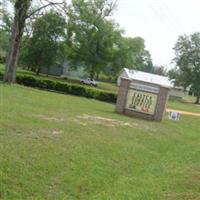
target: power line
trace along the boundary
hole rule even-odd
[[[172,15],[169,15],[169,10],[165,5],[163,6],[162,2],[159,0],[153,0],[153,5],[151,0],[151,3],[149,0],[145,0],[145,1],[147,5],[152,11],[157,18],[164,26],[167,30],[167,31],[171,33],[173,32],[177,34],[178,31],[179,33],[181,29],[184,33],[183,28],[177,21],[173,16],[173,18],[169,17]],[[168,14],[167,12],[168,9]]]
[[[180,22],[169,7],[165,1],[163,1],[163,4],[162,4],[165,9],[168,13],[171,18],[171,20],[172,18],[176,26],[177,24],[183,31],[184,33],[185,31],[185,27],[181,22],[181,20]],[[187,25],[189,25],[194,31],[194,26],[192,22],[190,21],[188,16],[187,15],[184,17],[185,18],[183,19],[188,21]],[[185,13],[186,15],[186,12]]]

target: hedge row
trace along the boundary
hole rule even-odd
[[[3,80],[3,74],[0,70],[0,80]]]
[[[81,96],[89,98],[91,98],[107,102],[114,103],[116,102],[116,94],[110,92],[98,90],[94,88],[90,88],[80,85],[70,84],[62,82],[51,80],[43,79],[32,76],[22,75],[17,75],[16,80],[17,83],[20,84],[27,86],[48,90],[59,92],[67,94],[73,94],[71,95]],[[1,73],[0,76],[1,78]]]

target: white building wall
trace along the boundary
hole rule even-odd
[[[187,95],[187,92],[185,92],[182,90],[174,88],[171,88],[169,92],[169,97],[174,98],[180,98],[181,99]]]

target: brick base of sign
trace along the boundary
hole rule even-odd
[[[149,120],[154,120],[154,116],[152,115],[147,114],[133,111],[128,109],[125,109],[123,113],[124,114],[131,117],[143,118]]]
[[[127,79],[121,79],[121,84],[119,88],[117,101],[116,106],[116,112],[124,114],[129,116],[133,116],[150,120],[162,121],[165,110],[166,103],[168,99],[168,96],[169,88],[167,88],[160,86],[152,84],[150,84],[138,81],[134,81]],[[151,114],[132,109],[128,108],[127,109],[128,98],[127,100],[129,90],[131,90],[131,84],[139,86],[138,89],[138,93],[142,93],[141,92],[139,89],[141,88],[142,91],[142,87],[140,87],[140,84],[144,87],[148,88],[155,87],[157,90],[158,88],[158,93],[156,95],[157,98],[155,104],[154,110]],[[145,98],[147,96],[148,92],[149,91],[145,91],[144,94]],[[143,99],[141,103],[137,103],[140,105],[143,103]],[[149,92],[149,93],[151,97],[151,92]]]

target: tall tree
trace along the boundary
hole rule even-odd
[[[8,50],[9,44],[9,40],[10,36],[11,28],[13,22],[12,17],[4,8],[7,4],[5,6],[5,3],[3,4],[0,3],[0,61],[4,63],[5,61],[6,53]]]
[[[9,37],[7,33],[8,32],[4,32],[6,31],[0,29],[0,62],[5,62],[6,52],[7,52],[8,46]]]
[[[196,103],[200,103],[200,52],[200,33],[195,33],[191,35],[184,35],[179,37],[177,42],[176,43],[174,48],[175,52],[175,56],[174,60],[176,64],[177,68],[175,77],[179,85],[186,87],[191,86],[191,87],[193,91],[196,95],[197,96]]]
[[[41,6],[35,10],[33,10],[30,14],[29,11],[32,0],[12,0],[13,3],[14,1],[14,18],[12,26],[10,42],[9,48],[7,54],[6,68],[4,76],[4,82],[10,83],[14,83],[15,81],[16,73],[17,61],[20,48],[20,44],[22,39],[23,34],[26,23],[26,19],[33,15],[39,11],[49,6],[64,4],[64,2],[54,2],[49,0],[45,0],[47,4]]]
[[[134,38],[128,37],[129,38],[121,36],[123,35],[118,34],[117,37],[112,53],[112,57],[111,61],[105,70],[105,74],[114,78],[116,78],[119,74],[120,70],[125,67],[127,68],[134,69],[141,69],[141,65],[142,67],[144,65],[143,61],[145,60],[141,59],[141,56],[145,50],[144,51],[145,46],[144,43],[144,39],[143,39],[139,37]]]
[[[68,25],[71,37],[72,59],[78,61],[83,62],[86,70],[92,78],[98,75],[110,61],[112,52],[116,38],[114,33],[119,31],[117,26],[112,21],[108,19],[111,15],[115,5],[115,1],[111,0],[90,0],[86,1],[82,0],[72,0],[72,6],[68,14],[69,20]]]
[[[128,68],[137,68],[138,64],[138,58],[144,51],[145,46],[144,43],[144,39],[140,37],[130,38],[132,37],[125,38],[127,37],[123,38],[122,42],[124,42],[124,44],[121,49],[122,49],[123,52],[121,52],[124,58],[122,65]]]
[[[137,69],[142,71],[147,72],[153,73],[154,69],[154,68],[150,52],[147,50],[143,49],[143,51],[138,55],[137,56],[136,65]]]
[[[30,68],[30,67],[38,74],[40,73],[41,67],[46,67],[48,68],[53,65],[58,64],[58,61],[62,62],[60,57],[63,57],[63,53],[65,49],[65,45],[64,41],[65,35],[65,30],[66,24],[65,20],[59,13],[52,10],[37,19],[36,20],[33,25],[33,32],[31,38],[25,37],[23,41],[23,46],[20,57],[20,62]]]
[[[7,57],[6,66],[6,71],[4,75],[4,82],[12,83],[15,81],[16,71],[16,65],[19,52],[20,44],[24,29],[25,25],[25,21],[27,17],[28,10],[30,6],[31,0],[16,0],[15,5],[15,15],[12,30],[11,36],[10,45]]]
[[[163,66],[154,66],[153,69],[152,73],[163,76],[167,76],[167,71],[165,67]]]

